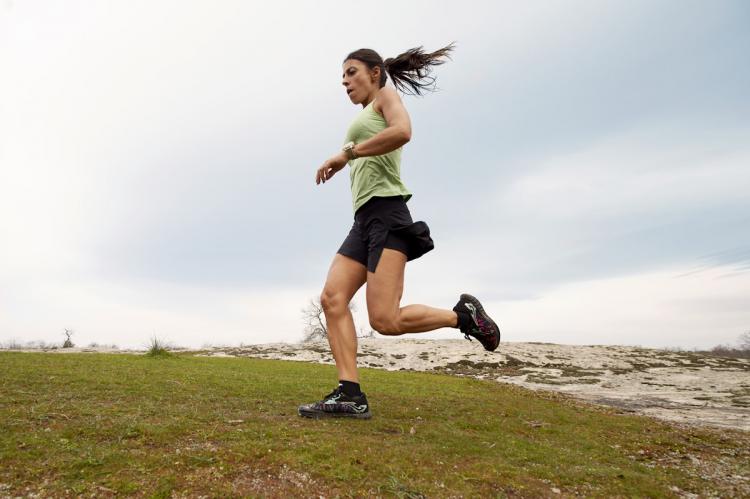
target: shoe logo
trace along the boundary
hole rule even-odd
[[[464,303],[465,307],[469,310],[473,320],[478,326],[477,316],[477,312],[476,308],[472,303],[468,302]]]
[[[362,405],[358,405],[354,402],[342,402],[341,405],[345,405],[350,407],[354,412],[361,413],[365,412],[367,410],[367,406],[366,404]]]
[[[342,395],[340,392],[332,397],[324,401],[324,404],[335,404],[336,402]]]

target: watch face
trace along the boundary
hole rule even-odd
[[[355,144],[352,142],[348,142],[350,143],[345,144],[342,151],[346,152],[347,156],[351,159],[355,159],[354,153],[353,150]]]

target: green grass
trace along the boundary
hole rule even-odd
[[[337,379],[334,366],[245,358],[212,358],[187,355],[65,354],[2,352],[0,356],[0,496],[39,493],[46,496],[77,495],[198,496],[355,496],[426,497],[443,496],[535,497],[553,495],[553,487],[565,495],[672,497],[677,489],[706,495],[743,496],[745,483],[728,477],[748,474],[750,439],[746,432],[679,427],[578,403],[560,395],[533,392],[509,385],[438,374],[361,369],[361,379],[375,416],[370,420],[309,420],[298,417],[296,407],[328,393]]]
[[[146,353],[147,356],[156,357],[167,357],[172,355],[167,346],[166,343],[156,337],[151,338],[149,348]]]

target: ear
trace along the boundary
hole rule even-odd
[[[379,66],[375,66],[371,72],[372,81],[373,83],[381,81],[380,80],[380,68]]]

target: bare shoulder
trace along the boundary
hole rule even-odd
[[[395,105],[401,104],[403,106],[400,96],[395,88],[389,86],[385,86],[378,91],[377,97],[373,106],[378,113],[383,114],[383,108],[389,108]]]

